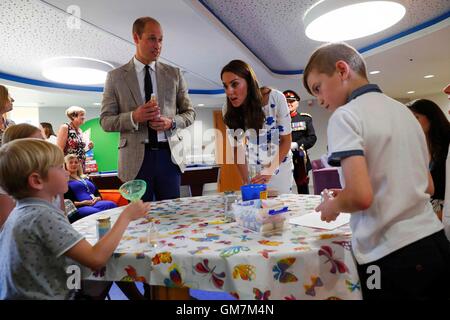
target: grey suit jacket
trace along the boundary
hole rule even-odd
[[[136,131],[131,121],[131,112],[144,103],[139,87],[133,59],[129,63],[108,73],[104,89],[100,121],[102,128],[108,132],[120,132],[118,174],[121,181],[129,181],[136,177],[143,163],[145,146],[144,142],[148,137],[148,126],[140,122]],[[179,69],[157,61],[155,67],[156,71],[157,91],[158,104],[162,115],[175,119],[177,129],[165,131],[171,149],[172,159],[180,168],[183,173],[185,167],[184,158],[184,150],[179,131],[191,125],[195,119],[195,112],[188,95],[188,90],[184,79]]]

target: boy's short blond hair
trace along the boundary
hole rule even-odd
[[[72,106],[67,109],[66,110],[66,116],[71,120],[72,120],[77,117],[78,117],[79,114],[86,114],[86,110],[84,108],[77,106]]]
[[[0,148],[0,185],[9,195],[16,199],[20,199],[25,198],[31,195],[31,191],[28,182],[29,176],[33,173],[38,173],[43,179],[47,178],[48,172],[51,167],[55,167],[62,166],[64,162],[64,156],[60,148],[55,145],[44,140],[28,138],[11,141]]]
[[[23,124],[19,124],[10,126],[4,131],[2,139],[2,145],[14,140],[18,139],[27,138],[31,137],[34,133],[40,132],[40,129],[32,125],[25,123],[21,123]]]
[[[314,70],[319,73],[323,73],[330,76],[336,71],[336,62],[341,60],[346,62],[354,72],[355,72],[360,76],[367,79],[366,65],[363,58],[356,49],[345,43],[341,42],[337,43],[331,43],[325,44],[316,49],[310,58],[304,70],[303,81],[304,86],[309,93],[312,94],[307,82],[309,74]]]

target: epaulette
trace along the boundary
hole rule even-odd
[[[311,118],[313,117],[309,114],[307,113],[306,113],[301,113],[299,114],[303,116],[307,116]]]

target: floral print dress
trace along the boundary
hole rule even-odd
[[[68,127],[68,136],[64,150],[64,155],[75,154],[80,161],[84,169],[85,160],[86,158],[85,149],[86,145],[83,139],[82,133],[81,129],[77,129],[70,123],[66,123]]]
[[[277,155],[279,150],[280,136],[291,134],[291,119],[288,106],[285,98],[282,92],[272,89],[270,93],[268,104],[263,107],[265,115],[265,122],[263,127],[258,136],[251,134],[251,130],[247,130],[245,142],[246,146],[246,153],[247,161],[250,166],[256,164],[262,169],[273,161]],[[274,189],[280,194],[292,193],[293,177],[293,168],[292,153],[289,149],[288,153],[274,173],[268,184],[268,189]]]

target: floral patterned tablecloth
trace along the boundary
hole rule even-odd
[[[351,250],[351,233],[348,225],[330,231],[290,225],[283,232],[267,236],[242,228],[236,222],[226,223],[222,220],[224,209],[224,199],[222,195],[215,195],[162,201],[153,203],[147,218],[135,221],[130,224],[113,256],[102,270],[94,271],[83,268],[83,278],[90,279],[118,281],[137,281],[169,287],[186,287],[211,291],[225,291],[241,299],[362,299],[360,285]],[[289,206],[289,216],[295,216],[305,214],[313,211],[320,201],[320,196],[290,194],[277,197]],[[96,226],[97,215],[91,215],[72,224],[92,245],[97,241]],[[150,221],[155,221],[158,231],[158,245],[154,249],[147,241],[147,231]],[[110,216],[113,224],[123,208],[118,208],[102,212]]]

